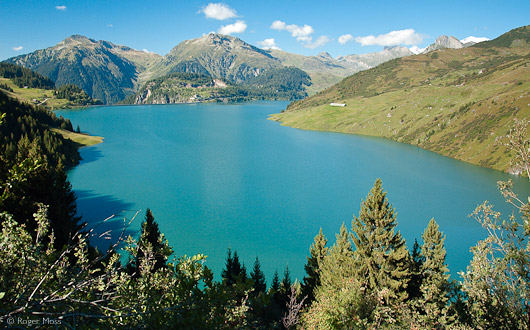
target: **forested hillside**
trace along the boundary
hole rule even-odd
[[[310,78],[304,71],[294,68],[281,68],[267,70],[260,75],[240,84],[234,83],[224,79],[214,78],[206,74],[192,73],[172,73],[148,82],[135,94],[127,98],[123,103],[130,104],[160,104],[206,102],[235,102],[255,100],[289,100],[300,99],[306,96],[305,87],[311,84]]]
[[[38,105],[44,108],[52,110],[54,109],[102,104],[101,101],[92,99],[87,93],[80,88],[74,85],[64,85],[56,89],[53,81],[33,71],[15,64],[5,63],[0,63],[0,89],[12,97],[29,104]]]

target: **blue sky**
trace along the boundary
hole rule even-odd
[[[395,1],[336,1],[332,0],[310,1],[286,0],[252,1],[236,1],[154,0],[60,0],[54,1],[0,0],[0,60],[52,46],[71,35],[78,34],[164,55],[183,40],[196,38],[210,32],[223,32],[236,36],[253,45],[260,47],[276,47],[292,53],[311,55],[327,50],[334,58],[341,55],[368,53],[381,50],[386,45],[397,45],[425,47],[433,42],[440,35],[451,35],[459,39],[471,36],[493,38],[516,27],[530,24],[530,1]]]

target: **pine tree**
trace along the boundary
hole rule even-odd
[[[289,293],[291,289],[292,281],[290,276],[290,272],[288,266],[286,266],[282,280],[280,284],[280,291],[287,294]]]
[[[432,218],[422,236],[423,244],[421,247],[421,253],[425,259],[421,268],[421,272],[423,280],[421,286],[421,301],[428,323],[442,322],[446,321],[445,314],[448,302],[449,278],[450,277],[448,268],[445,262],[446,255],[446,251],[444,246],[445,236],[439,231],[439,227],[435,220]]]
[[[264,273],[262,272],[260,263],[258,259],[258,257],[256,257],[253,268],[250,274],[250,278],[251,278],[253,282],[254,294],[258,294],[261,292],[265,292],[266,290],[266,281]]]
[[[340,229],[340,233],[336,235],[336,242],[330,250],[329,254],[325,256],[320,265],[320,286],[318,286],[316,291],[326,291],[331,288],[339,288],[345,279],[350,278],[355,275],[354,271],[353,258],[354,254],[347,229],[343,222]]]
[[[353,232],[351,236],[356,248],[355,257],[359,278],[364,279],[368,288],[373,290],[390,289],[390,298],[406,299],[407,295],[406,290],[410,278],[409,261],[409,254],[404,240],[399,232],[395,233],[397,222],[394,210],[387,200],[386,195],[382,188],[382,181],[378,178],[366,199],[362,202],[359,217],[354,216],[352,223]]]
[[[234,251],[234,254],[232,256],[231,248],[229,248],[227,254],[226,264],[224,269],[222,271],[221,276],[223,280],[223,284],[230,286],[234,284],[239,281],[241,282],[245,282],[247,278],[246,270],[245,266],[240,263],[237,251]]]
[[[425,261],[425,257],[421,253],[421,249],[416,239],[415,240],[412,251],[410,257],[411,263],[410,267],[411,275],[411,279],[407,288],[408,296],[409,299],[414,299],[419,297],[421,293],[420,289],[423,279],[422,272],[422,268]]]
[[[302,292],[303,296],[307,297],[306,303],[310,304],[314,299],[314,289],[320,285],[320,266],[324,259],[328,254],[328,248],[326,247],[327,241],[326,237],[323,234],[321,227],[317,236],[315,236],[314,243],[310,247],[310,257],[307,257],[307,262],[304,267],[307,275],[304,277],[302,285]]]
[[[168,258],[173,252],[173,251],[164,235],[160,231],[157,223],[154,218],[153,214],[150,209],[147,209],[144,221],[142,222],[141,229],[141,235],[138,243],[138,247],[136,259],[134,263],[134,269],[139,276],[141,272],[142,262],[146,259],[154,261],[153,267],[151,268],[151,272],[155,272],[160,269],[167,267],[166,263]]]
[[[275,270],[271,284],[271,290],[275,292],[278,292],[280,289],[280,282],[278,272],[279,271]]]

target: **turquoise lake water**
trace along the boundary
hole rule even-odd
[[[229,247],[237,252],[249,271],[257,255],[269,283],[275,270],[282,274],[287,264],[293,277],[302,278],[309,247],[321,226],[331,247],[343,221],[350,229],[352,216],[359,213],[361,199],[365,198],[377,177],[381,178],[389,200],[397,210],[398,226],[410,249],[416,237],[421,243],[421,234],[431,218],[435,218],[446,237],[447,261],[453,277],[466,267],[472,255],[468,249],[487,234],[469,215],[484,200],[492,201],[498,211],[510,212],[495,186],[498,180],[514,179],[519,192],[526,196],[530,195],[530,186],[526,180],[451,159],[411,146],[377,138],[293,129],[267,119],[268,115],[283,110],[287,102],[255,102],[238,104],[207,104],[98,107],[56,112],[72,121],[74,127],[80,125],[82,131],[105,137],[104,143],[81,149],[82,163],[69,172],[69,177],[78,196],[78,212],[93,226],[115,213],[130,220],[136,211],[142,210],[126,232],[137,235],[146,208],[150,208],[177,255],[202,253],[208,256],[207,263],[218,279]],[[101,233],[111,228],[116,238],[123,225],[123,219],[99,225],[97,231]],[[107,248],[109,241],[93,240],[101,248]]]

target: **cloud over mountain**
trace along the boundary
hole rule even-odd
[[[347,43],[348,42],[352,41],[355,38],[350,34],[344,34],[346,35],[341,35],[338,39],[339,44],[343,45]]]
[[[288,31],[291,35],[293,37],[297,38],[298,41],[307,41],[311,40],[310,35],[314,33],[314,29],[310,26],[306,24],[300,26],[293,24],[287,25],[284,21],[277,20],[272,23],[271,28],[275,30],[284,31]]]
[[[226,19],[238,17],[236,11],[227,5],[223,3],[210,3],[205,7],[200,11],[200,12],[204,13],[207,18],[211,18],[219,20],[226,20]]]
[[[234,33],[242,33],[246,30],[247,26],[247,24],[243,21],[239,20],[235,22],[235,23],[222,26],[221,27],[218,31],[218,33],[228,35],[230,35]]]
[[[424,37],[420,34],[416,33],[414,29],[406,29],[404,30],[392,31],[386,34],[383,34],[376,36],[371,35],[362,37],[356,37],[355,41],[359,43],[363,46],[370,46],[374,45],[385,46],[408,45],[413,45],[421,43]]]
[[[269,38],[262,41],[258,41],[257,43],[264,49],[268,49],[281,50],[281,48],[280,48],[276,45],[275,40],[274,38]]]
[[[12,48],[14,51],[18,51],[17,52],[22,50],[24,48],[21,46],[17,46]]]
[[[329,42],[331,40],[326,36],[321,36],[315,41],[313,43],[311,38],[309,41],[308,40],[304,46],[305,48],[314,49],[323,46]]]

